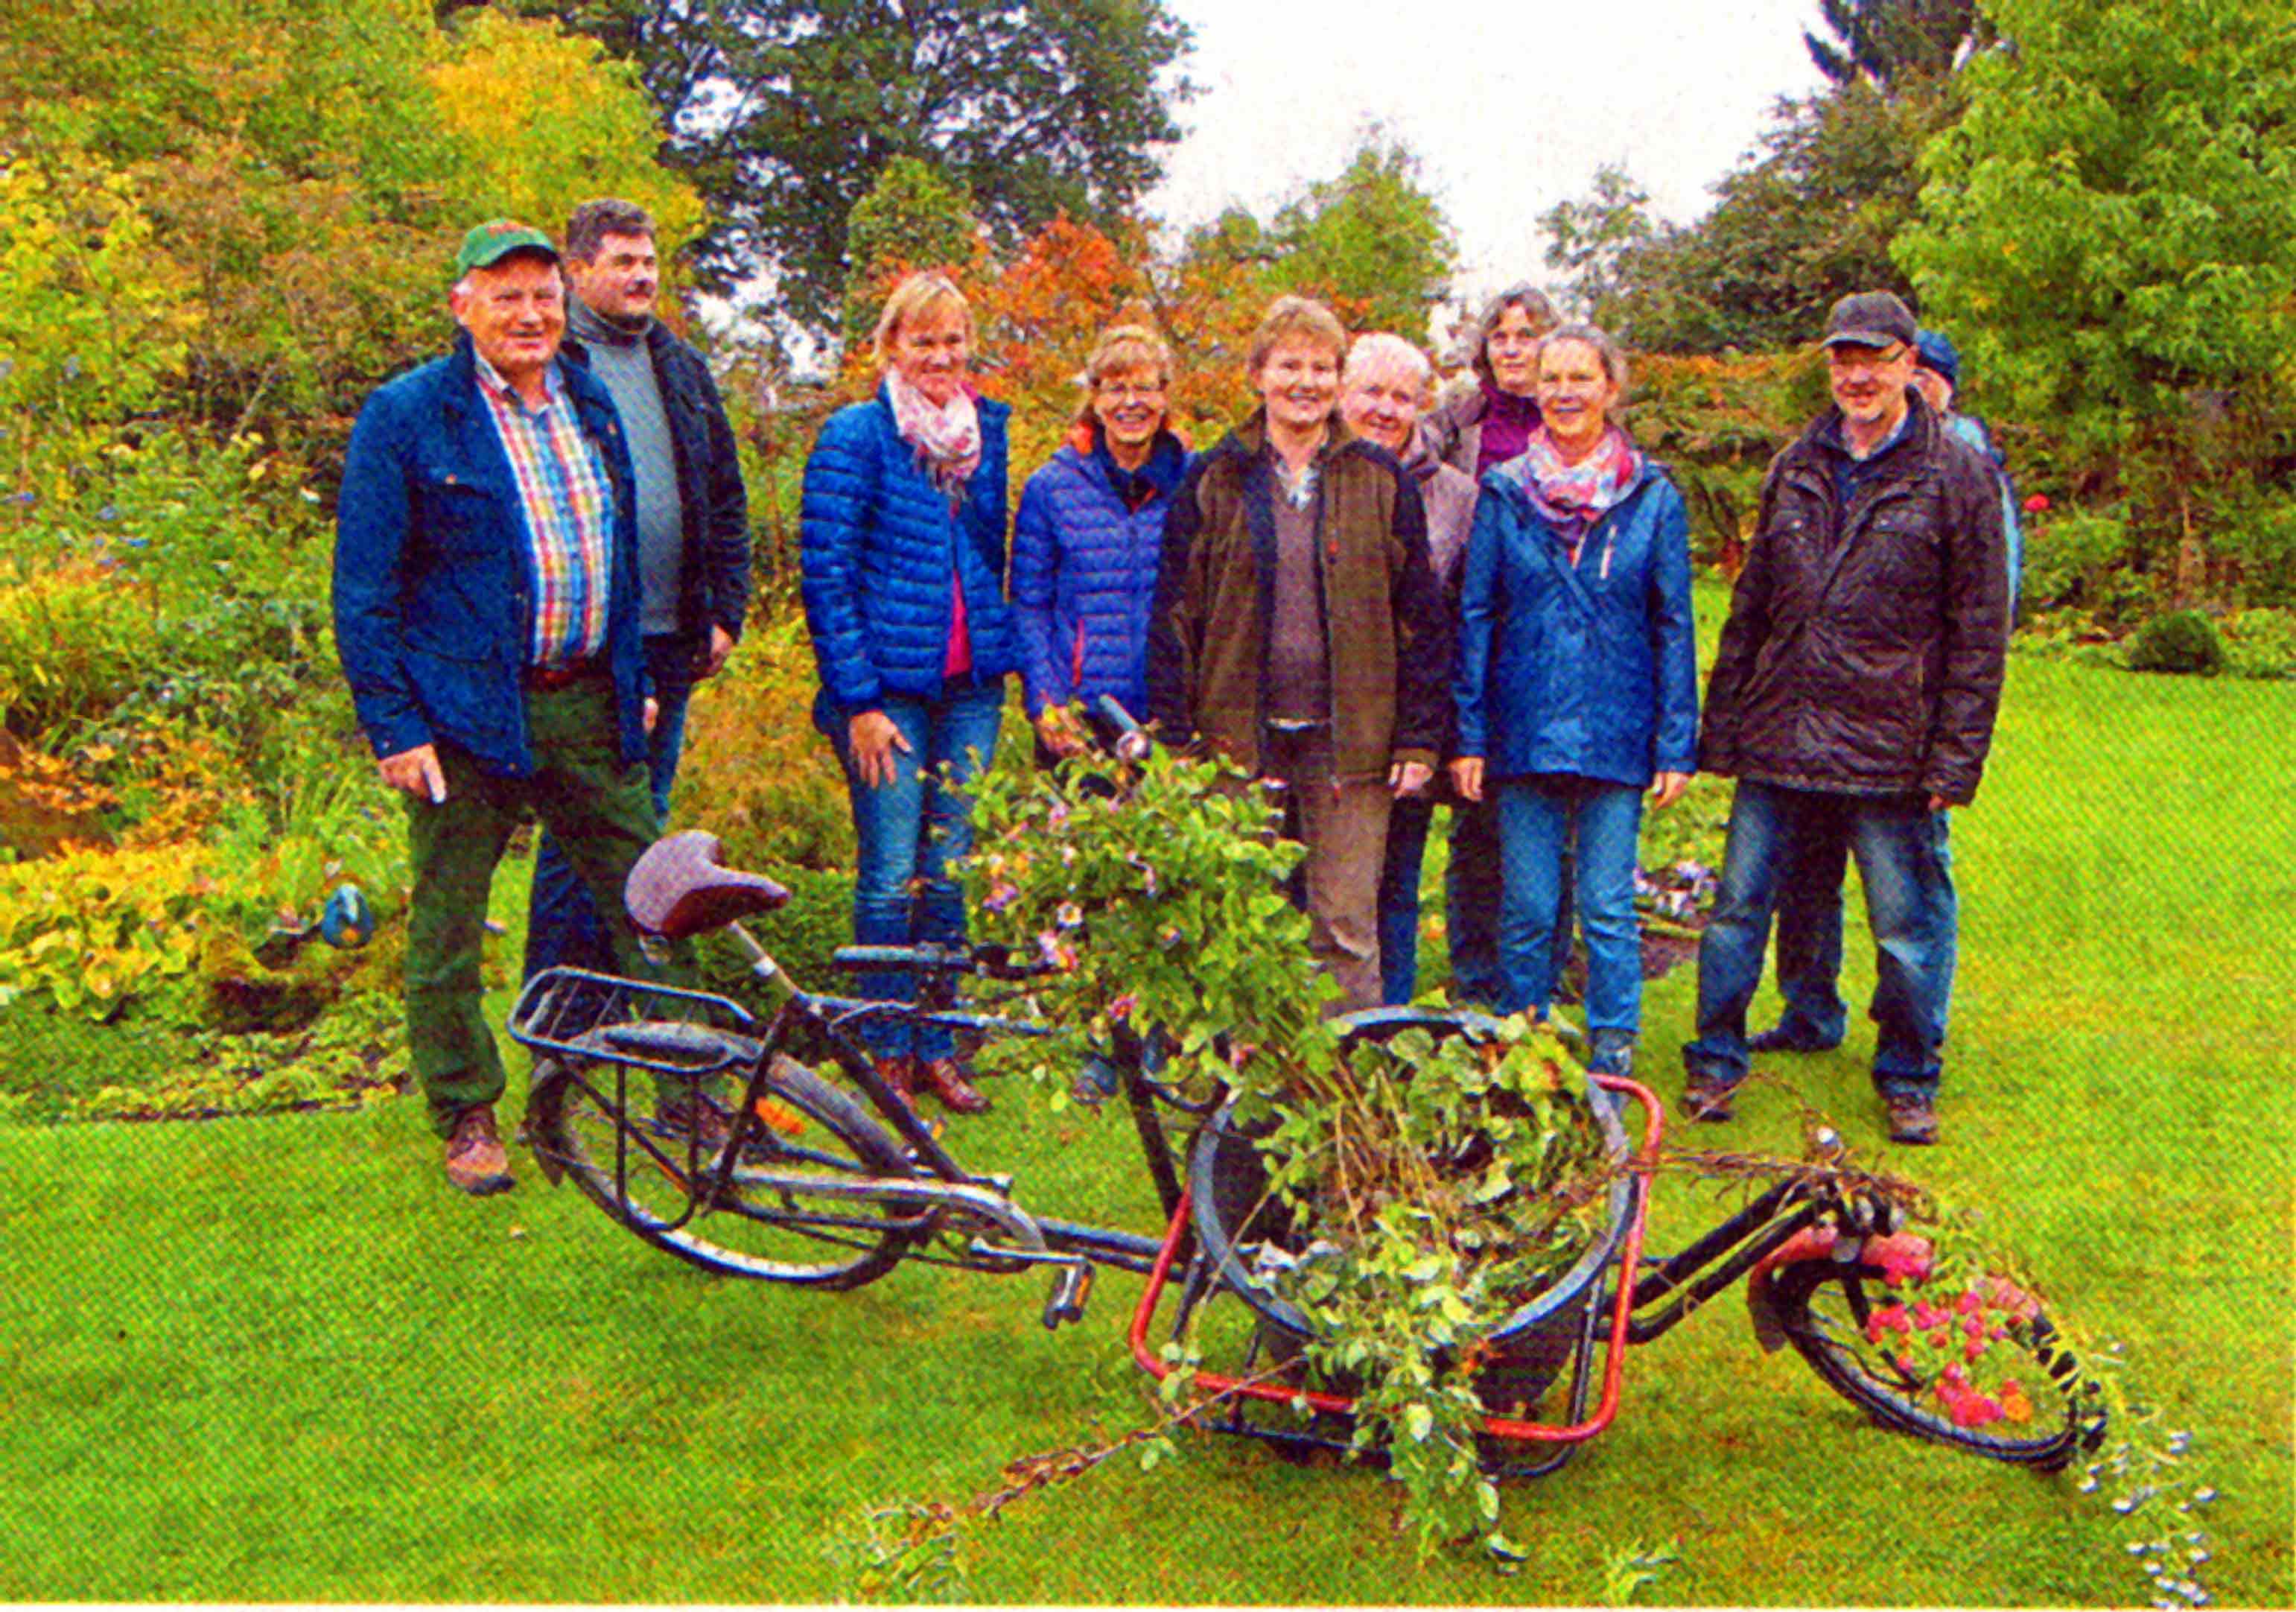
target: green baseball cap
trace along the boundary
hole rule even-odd
[[[512,218],[496,218],[477,225],[466,233],[454,260],[456,279],[476,269],[490,267],[510,254],[520,251],[540,251],[555,263],[560,255],[547,234],[533,226]]]

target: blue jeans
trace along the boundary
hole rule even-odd
[[[1839,988],[1843,942],[1842,886],[1849,856],[1849,841],[1838,824],[1806,819],[1802,834],[1789,848],[1776,897],[1775,977],[1785,1004],[1776,1030],[1795,1048],[1821,1051],[1839,1045],[1846,1035],[1847,1009]]]
[[[1957,905],[1952,883],[1947,813],[1931,813],[1920,796],[1865,797],[1787,789],[1741,780],[1734,797],[1717,903],[1700,949],[1698,1037],[1683,1050],[1689,1073],[1727,1086],[1743,1078],[1748,1067],[1744,1016],[1757,988],[1782,880],[1800,848],[1837,835],[1857,859],[1876,951],[1876,986],[1870,1014],[1878,1027],[1873,1080],[1884,1097],[1933,1096],[1939,1076],[1956,958]]]
[[[1390,806],[1378,901],[1378,922],[1383,1005],[1408,1005],[1415,991],[1420,889],[1426,843],[1435,804],[1430,795],[1395,798]]]
[[[539,846],[530,894],[527,945],[521,977],[529,980],[545,968],[561,965],[613,972],[613,955],[592,900],[556,839],[545,832]],[[644,646],[658,714],[648,737],[647,768],[657,821],[667,828],[670,796],[683,747],[683,736],[701,645],[693,637],[676,634],[648,635]]]
[[[1563,929],[1565,849],[1576,830],[1575,906],[1589,951],[1586,1013],[1588,1032],[1616,1031],[1630,1036],[1638,1032],[1642,979],[1639,931],[1633,903],[1643,794],[1638,787],[1575,777],[1539,776],[1497,780],[1495,801],[1505,870],[1499,947],[1507,990],[1498,1006],[1503,1011],[1546,1014],[1561,974],[1554,936]]]
[[[831,736],[845,769],[859,848],[853,917],[857,944],[906,945],[928,942],[962,942],[966,933],[962,894],[947,867],[971,850],[972,828],[964,800],[955,791],[993,760],[1004,705],[1001,682],[980,686],[951,681],[934,701],[888,695],[880,707],[909,744],[908,752],[893,751],[894,777],[882,785],[863,785],[854,773],[848,734],[840,728]],[[910,1055],[928,1060],[953,1056],[955,1043],[949,1030],[888,1016],[861,1020],[857,1031],[872,1054],[881,1058]],[[855,993],[865,999],[911,1004],[916,998],[916,977],[908,970],[869,970],[857,975]]]

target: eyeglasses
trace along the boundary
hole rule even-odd
[[[1120,401],[1136,400],[1152,400],[1161,398],[1166,394],[1167,387],[1164,382],[1118,382],[1103,381],[1096,385],[1099,395]]]
[[[1900,341],[1882,350],[1851,346],[1836,346],[1827,348],[1827,361],[1831,368],[1851,373],[1880,371],[1899,362],[1911,350]]]

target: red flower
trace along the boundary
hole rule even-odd
[[[2023,508],[2029,513],[2037,514],[2046,512],[2051,506],[2051,501],[2045,494],[2036,493],[2027,498],[2023,502]]]

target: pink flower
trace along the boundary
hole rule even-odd
[[[1956,1301],[1954,1308],[1964,1316],[1972,1316],[1978,1313],[1982,1307],[1982,1302],[1977,1291],[1973,1288],[1962,1293]]]
[[[1136,993],[1128,992],[1116,999],[1110,1004],[1109,1010],[1111,1017],[1120,1020],[1128,1019],[1137,1006],[1137,997]]]
[[[1863,1248],[1865,1261],[1882,1269],[1886,1283],[1893,1287],[1907,1279],[1918,1281],[1928,1275],[1931,1266],[1932,1249],[1929,1240],[1913,1233],[1900,1232],[1886,1237],[1867,1238]]]
[[[1972,1365],[1987,1352],[1988,1345],[1980,1338],[1973,1338],[1964,1345],[1963,1353],[1964,1360]]]
[[[2035,492],[2023,501],[2023,508],[2029,513],[2037,514],[2046,512],[2051,506],[2051,502],[2046,495]]]

